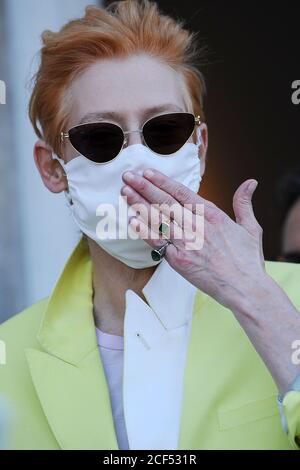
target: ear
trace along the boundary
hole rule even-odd
[[[199,158],[201,162],[201,177],[202,177],[205,171],[206,158],[208,145],[208,129],[206,124],[205,123],[201,123],[197,130],[199,137],[201,136],[201,144],[199,148]]]
[[[40,139],[35,144],[33,153],[36,166],[40,174],[44,184],[50,191],[54,193],[58,193],[68,189],[67,180],[63,169],[60,163],[55,159],[54,160],[52,154],[52,150],[46,143],[46,142]]]

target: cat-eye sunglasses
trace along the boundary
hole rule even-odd
[[[106,121],[90,122],[77,125],[71,128],[66,132],[61,132],[61,143],[68,139],[74,149],[93,162],[99,164],[105,164],[115,159],[128,142],[128,134],[135,132],[142,134],[144,144],[155,153],[161,155],[171,155],[176,152],[189,140],[195,129],[195,127],[201,125],[200,116],[195,117],[194,114],[186,112],[171,112],[173,113],[162,114],[152,117],[145,122],[140,130],[127,131],[123,131],[122,127],[114,123]]]

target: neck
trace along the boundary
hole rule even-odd
[[[96,326],[104,332],[123,336],[124,326],[125,304],[125,294],[127,289],[131,289],[145,301],[142,291],[144,287],[154,273],[156,266],[143,269],[135,269],[128,266],[113,257],[106,252],[92,240],[88,238],[88,242],[93,268],[93,301],[94,317]]]

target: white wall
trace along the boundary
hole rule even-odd
[[[24,273],[22,281],[24,285],[23,307],[31,304],[48,295],[54,284],[66,260],[79,237],[79,231],[75,228],[70,215],[65,204],[64,196],[50,193],[43,185],[33,159],[33,146],[36,139],[27,114],[27,108],[30,91],[28,85],[29,80],[35,72],[37,63],[34,57],[41,45],[40,34],[44,29],[57,30],[67,21],[83,15],[85,6],[99,2],[91,0],[4,0],[4,6],[6,33],[6,53],[8,57],[8,83],[10,102],[12,116],[14,145],[16,154],[17,170],[15,186],[18,191],[18,200],[20,217],[18,228],[20,235],[21,245],[20,249],[24,258]]]

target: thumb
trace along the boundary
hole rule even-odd
[[[252,199],[253,194],[258,184],[256,180],[251,179],[244,182],[239,186],[234,195],[233,200],[233,208],[236,220],[236,224],[237,223],[242,226],[250,233],[256,237],[259,233],[261,228],[260,227],[253,212]]]

